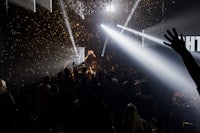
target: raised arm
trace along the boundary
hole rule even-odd
[[[195,60],[191,54],[186,48],[185,46],[185,42],[183,38],[183,36],[181,33],[179,38],[179,36],[175,29],[174,27],[172,31],[167,30],[167,34],[164,34],[164,37],[170,42],[164,42],[164,44],[170,47],[177,53],[181,56],[184,63],[187,69],[195,83],[196,83],[199,94],[200,92],[200,68]]]

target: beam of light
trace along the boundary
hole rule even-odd
[[[184,89],[188,91],[193,93],[195,91],[196,95],[198,93],[196,89],[195,90],[193,89],[197,87],[192,79],[184,66],[184,64],[178,65],[177,62],[173,62],[165,57],[155,52],[145,48],[141,46],[141,42],[134,40],[133,39],[121,34],[121,33],[114,30],[104,25],[101,25],[102,27],[106,32],[106,33],[112,37],[115,42],[116,40],[116,45],[126,52],[129,56],[137,61],[156,77],[172,89],[178,90],[182,90]]]
[[[137,0],[134,4],[130,13],[126,21],[125,22],[124,27],[126,27],[131,19],[131,18],[135,11],[141,0]],[[114,6],[110,4],[111,5],[107,5],[106,7],[106,11],[109,12],[114,12],[115,10]],[[103,58],[105,50],[107,43],[107,39],[106,37],[106,41],[105,41],[102,53],[101,57],[102,56]],[[125,32],[124,31],[124,28],[123,27],[121,33]]]
[[[105,50],[107,45],[108,37],[107,35],[106,37],[103,48],[101,56],[104,57]]]
[[[59,0],[59,3],[61,7],[62,12],[65,22],[68,32],[70,36],[71,41],[76,55],[78,57],[79,56],[78,53],[75,43],[75,42],[72,32],[71,27],[69,22],[67,13],[64,7],[64,5],[63,0]]]
[[[76,56],[72,53],[70,52],[74,50],[69,50],[71,51],[67,53],[70,55],[72,56],[68,56],[70,57],[64,59],[62,62],[64,62],[64,66],[70,68],[74,68],[72,67],[77,66],[84,62],[85,54],[85,48],[83,47],[77,47],[78,52],[79,56],[78,57]]]
[[[38,4],[42,7],[43,7],[51,12],[52,12],[52,0],[36,0],[37,4]]]
[[[133,6],[131,12],[128,17],[124,25],[124,27],[126,27],[131,19],[131,18],[135,11],[141,0],[137,0]],[[124,31],[124,28],[123,27],[121,33],[125,32]]]
[[[34,0],[8,0],[8,2],[10,2],[24,8],[28,10],[30,10],[34,12],[36,12],[36,1]]]
[[[129,32],[133,33],[137,35],[145,38],[156,43],[161,44],[164,46],[167,46],[163,44],[164,41],[168,42],[165,40],[164,40],[151,36],[141,32],[134,30],[130,28],[125,27],[120,25],[117,25],[117,27],[121,28]]]
[[[198,65],[200,66],[200,53],[198,52],[191,52],[191,53],[193,56]]]

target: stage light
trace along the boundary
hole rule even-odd
[[[178,91],[183,90],[184,90],[188,91],[188,95],[190,93],[198,93],[196,89],[193,89],[197,87],[196,86],[194,82],[188,73],[186,69],[183,64],[177,64],[177,62],[174,62],[166,57],[157,53],[156,52],[149,49],[147,49],[141,46],[141,42],[137,40],[124,35],[104,25],[100,25],[112,39],[116,42],[116,46],[120,47],[120,49],[127,53],[131,58],[135,60],[139,63],[162,82],[170,88]]]
[[[133,15],[135,11],[141,0],[137,0],[134,4],[130,13],[126,21],[125,22],[124,27],[126,27],[131,19],[131,18]],[[106,11],[109,12],[114,12],[115,9],[113,5],[109,5],[109,7],[108,5]],[[101,56],[103,57],[104,55],[107,43],[107,36],[103,47],[103,48]],[[125,32],[124,31],[124,29],[122,29],[121,33]]]

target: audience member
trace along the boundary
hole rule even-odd
[[[168,30],[167,29],[167,34],[164,34],[165,38],[170,42],[164,42],[164,44],[172,48],[175,52],[181,56],[186,67],[192,78],[196,84],[198,92],[200,93],[200,68],[195,60],[189,51],[187,50],[185,45],[186,45],[182,34],[180,34],[180,37],[178,34],[175,28],[173,28],[172,32]]]
[[[15,116],[13,115],[16,114],[16,107],[14,99],[12,95],[7,89],[6,82],[4,80],[0,79],[0,108],[1,106],[0,113],[0,132],[11,132],[14,128],[14,121],[13,121]]]
[[[126,107],[124,111],[124,116],[122,126],[122,133],[150,133],[151,131],[150,126],[147,121],[141,118],[139,114],[135,105],[131,103],[129,103]]]
[[[50,116],[50,107],[51,91],[51,86],[50,82],[51,80],[50,76],[45,76],[43,80],[43,83],[39,84],[39,86],[37,88],[37,110],[38,112],[41,132],[47,132],[49,124],[50,120],[49,122]]]
[[[112,114],[109,107],[105,104],[102,100],[95,96],[90,96],[86,97],[82,97],[77,102],[76,100],[77,110],[75,115],[77,119],[78,118],[75,126],[77,126],[74,131],[78,132],[97,133],[114,133],[113,122]],[[77,117],[78,116],[80,117]]]

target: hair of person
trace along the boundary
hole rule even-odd
[[[135,105],[131,103],[129,103],[126,107],[124,111],[124,117],[123,122],[125,130],[128,133],[139,133],[144,132],[144,127],[141,120],[140,116]]]
[[[6,91],[7,89],[6,82],[4,80],[0,79],[0,94]]]

